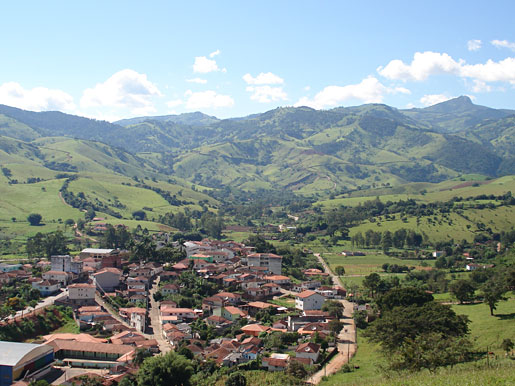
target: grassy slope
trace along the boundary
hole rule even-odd
[[[506,385],[515,383],[515,364],[511,361],[502,359],[503,355],[500,345],[503,339],[508,338],[515,340],[515,329],[513,329],[513,322],[515,315],[515,297],[511,296],[509,301],[499,303],[498,309],[494,317],[490,316],[488,306],[484,304],[470,305],[458,305],[452,306],[457,313],[469,316],[470,320],[471,337],[480,351],[487,348],[497,354],[499,359],[492,361],[494,365],[501,367],[488,370],[481,367],[485,364],[485,359],[475,363],[463,364],[452,369],[442,369],[433,374],[426,371],[414,375],[404,374],[400,376],[393,375],[391,379],[386,378],[379,370],[379,365],[385,363],[376,345],[369,342],[363,338],[358,338],[358,352],[351,362],[352,366],[360,366],[352,373],[338,373],[320,384],[321,386],[352,385],[453,385],[457,384],[476,385],[495,384]]]

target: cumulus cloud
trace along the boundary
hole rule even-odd
[[[86,89],[83,93],[80,104],[82,108],[99,107],[107,107],[126,108],[135,114],[147,114],[156,111],[152,102],[153,97],[162,95],[156,85],[147,79],[147,76],[130,69],[125,69],[114,74],[103,83],[98,83],[95,87]]]
[[[220,50],[217,50],[209,54],[209,59],[205,56],[200,56],[196,57],[193,65],[193,69],[194,73],[201,73],[203,74],[220,71],[224,73],[228,71],[224,68],[219,68],[217,62],[212,58],[220,54]]]
[[[408,89],[400,87],[391,88],[384,85],[376,78],[371,76],[362,80],[360,83],[351,85],[341,86],[332,85],[326,87],[311,99],[303,96],[294,106],[308,106],[317,109],[322,109],[337,106],[348,100],[357,100],[366,103],[378,103],[382,102],[385,94],[393,94],[402,93],[407,94],[411,93]]]
[[[482,41],[477,39],[473,39],[475,40],[469,40],[467,43],[467,47],[469,51],[477,51],[481,48],[482,44]]]
[[[460,69],[460,76],[474,79],[485,82],[508,82],[515,85],[515,58],[510,57],[498,62],[490,60],[483,64],[467,65],[463,65]]]
[[[420,97],[420,102],[425,106],[431,106],[439,103],[444,102],[453,98],[444,94],[427,94],[429,95],[424,95],[421,99]]]
[[[195,92],[188,90],[185,94],[186,98],[187,96],[186,107],[188,109],[194,109],[217,108],[231,107],[235,104],[232,96],[219,94],[212,90],[210,90],[199,92]]]
[[[484,92],[488,92],[492,91],[492,87],[485,82],[480,80],[475,79],[474,78],[473,83],[472,91],[476,93]]]
[[[457,61],[446,53],[424,52],[416,52],[411,63],[407,64],[400,60],[392,60],[384,67],[379,67],[377,70],[379,74],[389,79],[422,81],[435,74],[452,74],[464,78],[468,78],[483,82],[508,82],[515,85],[515,58],[509,57],[503,60],[496,62],[490,59],[486,63],[472,64],[467,64],[461,59]]]
[[[282,87],[274,87],[267,85],[262,86],[248,86],[245,90],[252,93],[250,99],[256,101],[260,103],[267,103],[280,100],[287,100],[287,95],[284,91]]]
[[[268,73],[261,73],[255,77],[253,77],[248,73],[243,76],[243,80],[248,84],[252,85],[275,84],[283,84],[284,80],[278,76],[270,72],[266,72]]]
[[[206,79],[198,78],[191,78],[193,79],[188,79],[185,81],[192,83],[202,84],[206,84],[207,82],[207,80]]]
[[[506,40],[493,40],[492,39],[491,44],[498,48],[507,48],[513,51],[515,51],[515,42],[510,42]]]
[[[449,55],[445,53],[439,53],[427,51],[422,53],[420,52],[415,53],[414,57],[411,64],[406,64],[400,60],[392,60],[384,67],[380,66],[377,70],[379,74],[389,79],[404,80],[412,80],[421,81],[426,79],[431,75],[442,73],[458,73],[460,68],[461,62],[457,62]]]
[[[50,89],[43,87],[37,87],[30,89],[26,89],[18,83],[14,82],[8,82],[0,85],[0,103],[11,106],[34,111],[45,111],[54,110],[72,112],[76,109],[72,96],[61,90],[55,89]]]

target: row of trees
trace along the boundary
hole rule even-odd
[[[358,232],[351,237],[352,246],[363,247],[381,247],[386,252],[393,247],[398,248],[406,247],[411,248],[421,247],[423,240],[423,235],[409,229],[400,228],[393,233],[387,230],[383,232],[377,232],[370,229],[366,231],[364,235],[360,232]]]

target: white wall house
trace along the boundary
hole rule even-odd
[[[324,303],[325,297],[315,292],[310,290],[306,290],[298,294],[295,299],[295,308],[305,311],[306,310],[320,310]]]
[[[95,301],[95,295],[96,287],[94,284],[84,283],[75,283],[77,284],[72,284],[67,287],[69,292],[68,297],[71,302],[78,305],[82,305],[93,304]]]

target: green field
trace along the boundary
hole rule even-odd
[[[503,358],[504,354],[500,346],[503,339],[508,338],[515,340],[515,330],[514,326],[515,314],[515,296],[511,295],[508,301],[500,302],[495,316],[490,316],[489,308],[486,304],[464,305],[453,305],[454,310],[459,314],[467,315],[471,321],[469,325],[471,331],[470,335],[476,348],[481,351],[490,351],[495,353],[497,359],[491,358],[489,363],[493,368],[486,368],[486,360],[462,364],[451,369],[447,368],[441,369],[432,374],[426,370],[416,374],[404,374],[400,375],[383,373],[380,368],[385,362],[376,345],[369,342],[358,334],[358,350],[351,362],[351,366],[360,366],[351,373],[337,373],[321,383],[322,386],[351,385],[448,385],[462,384],[478,386],[490,384],[495,385],[508,385],[515,384],[515,362]]]
[[[333,271],[338,266],[343,266],[345,269],[345,277],[356,275],[363,276],[375,272],[382,272],[382,266],[384,263],[401,265],[413,266],[417,269],[426,269],[420,264],[423,262],[430,266],[435,262],[431,260],[401,259],[374,252],[367,253],[367,256],[345,256],[335,253],[324,253],[323,256]]]

